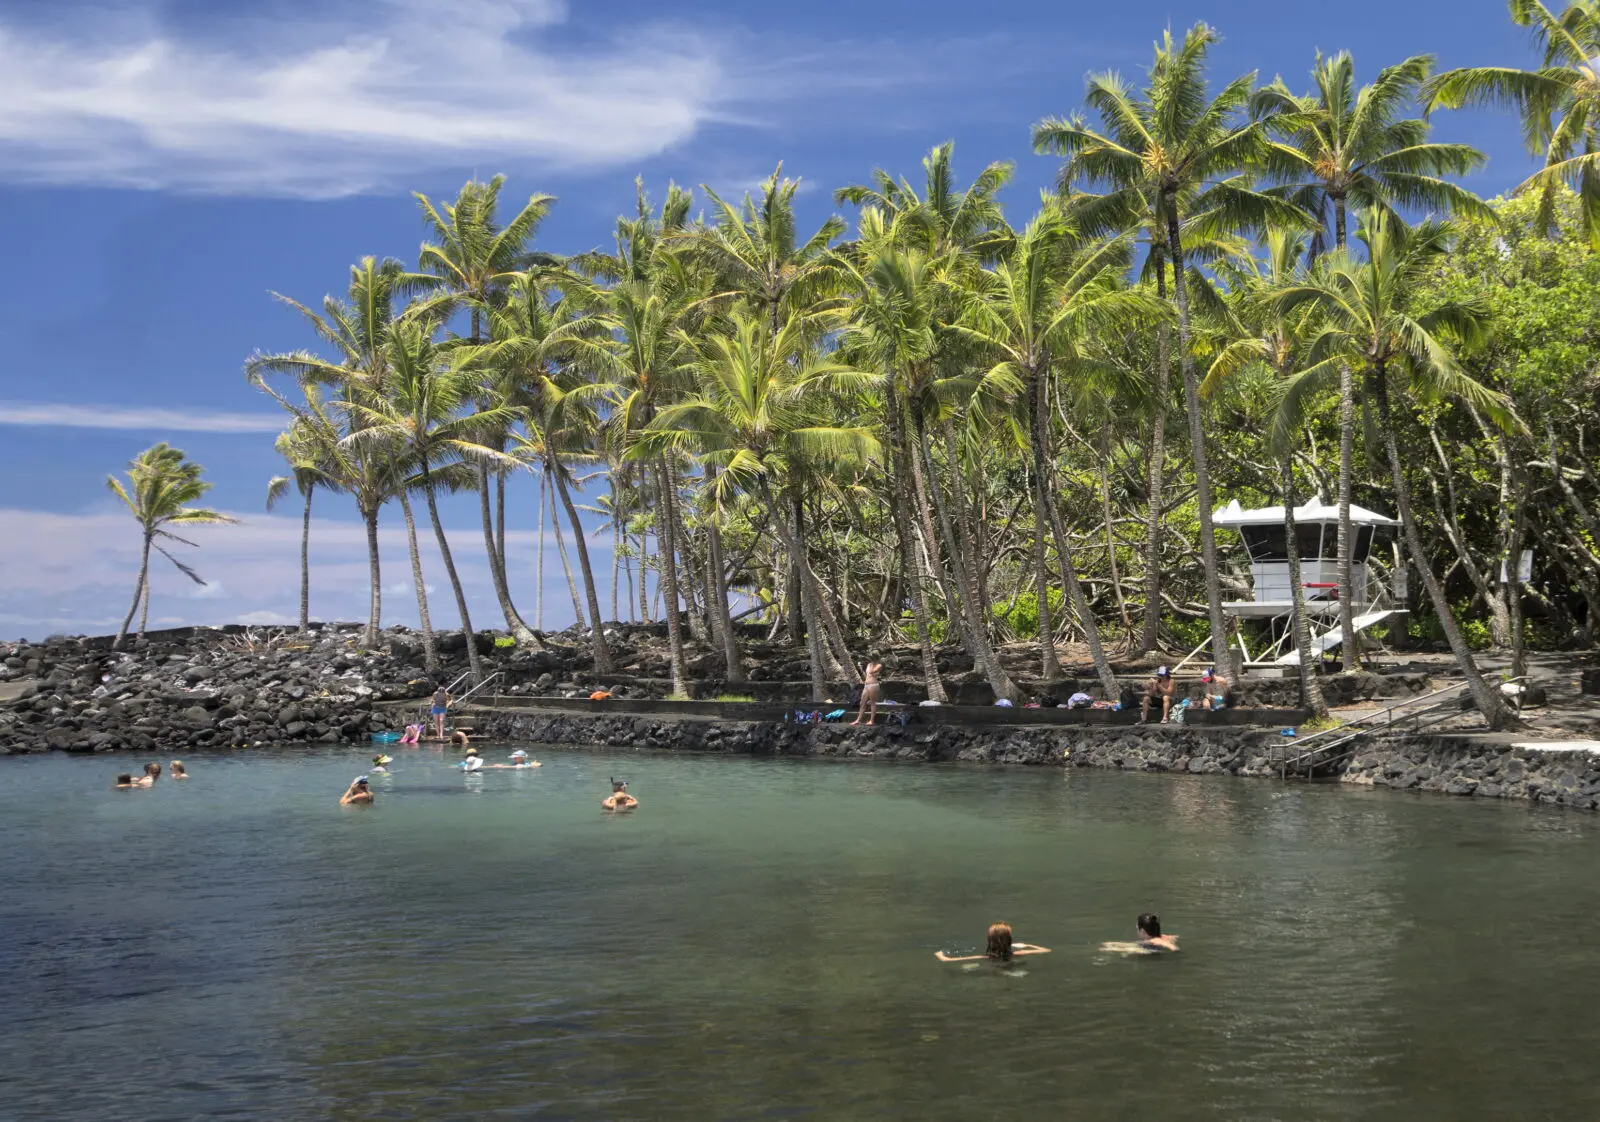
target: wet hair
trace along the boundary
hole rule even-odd
[[[613,793],[620,793],[626,791],[627,785],[626,780],[619,780],[613,777],[610,780],[613,789]]]
[[[1161,928],[1159,918],[1155,913],[1144,913],[1137,918],[1137,928],[1144,935],[1152,939],[1161,937]]]
[[[144,772],[153,779],[159,779],[162,769],[160,763],[151,763],[145,764]]]
[[[179,761],[173,761],[171,765],[171,770],[174,775],[185,775],[186,771],[185,766]]]
[[[117,775],[116,786],[131,786],[134,777],[130,774],[125,773]]]
[[[986,956],[1008,962],[1013,956],[1013,933],[1010,925],[1002,922],[993,924],[988,928]]]

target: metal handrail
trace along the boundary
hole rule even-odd
[[[501,677],[503,672],[496,671],[484,679],[467,692],[458,698],[453,698],[450,704],[454,706],[462,704],[474,694],[481,690],[495,679]]]
[[[1384,714],[1391,714],[1384,727],[1391,730],[1395,723],[1392,715],[1395,711],[1463,688],[1464,683],[1449,686],[1386,707],[1358,720],[1347,722],[1315,734],[1296,744],[1299,748],[1321,737],[1343,732],[1344,736],[1309,751],[1301,751],[1298,755],[1280,762],[1280,768],[1285,778],[1290,767],[1301,763],[1320,753],[1350,742],[1378,731],[1368,726]],[[1407,714],[1402,720],[1413,720],[1444,709],[1446,703],[1441,701]]]
[[[1360,725],[1365,725],[1386,713],[1392,713],[1396,710],[1425,701],[1431,698],[1463,688],[1463,683],[1451,685],[1418,697],[1408,699],[1378,710],[1368,716],[1341,724],[1314,734],[1295,743],[1302,746],[1320,737],[1330,735]]]

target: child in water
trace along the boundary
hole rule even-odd
[[[610,811],[634,809],[639,805],[639,801],[626,793],[627,785],[625,781],[621,781],[611,778],[612,794],[601,802],[603,809]]]
[[[989,960],[999,963],[1009,963],[1016,957],[1036,954],[1051,953],[1049,948],[1014,941],[1012,928],[1008,923],[999,922],[991,925],[987,932],[987,945],[985,953],[981,955],[957,956],[948,955],[942,950],[936,952],[936,958],[943,962],[969,962]]]

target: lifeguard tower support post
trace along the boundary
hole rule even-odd
[[[1253,599],[1223,603],[1224,612],[1239,619],[1268,619],[1276,641],[1256,658],[1245,650],[1246,666],[1262,668],[1297,665],[1302,653],[1296,648],[1291,622],[1293,605],[1287,551],[1285,512],[1282,505],[1245,511],[1236,500],[1214,513],[1214,525],[1236,529],[1249,552]],[[1338,509],[1314,497],[1294,511],[1306,613],[1310,624],[1313,658],[1337,647],[1343,638],[1338,624],[1337,571]],[[1353,541],[1351,555],[1354,626],[1357,633],[1404,611],[1391,606],[1381,587],[1374,596],[1368,563],[1374,544],[1391,538],[1398,520],[1351,504]]]

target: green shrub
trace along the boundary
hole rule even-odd
[[[503,650],[516,647],[516,641],[513,637],[507,636],[495,637],[494,644],[495,648]]]

